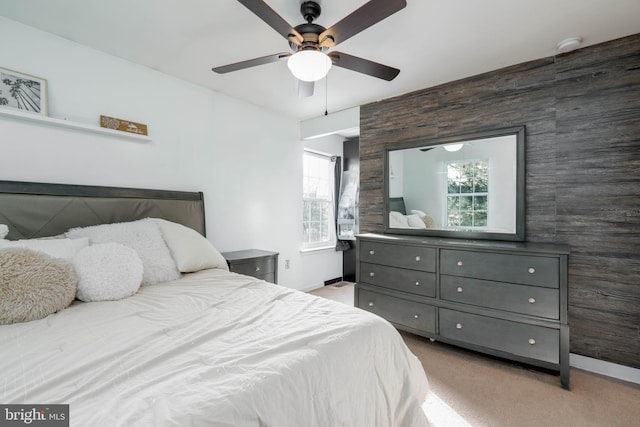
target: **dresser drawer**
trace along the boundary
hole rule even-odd
[[[555,364],[559,364],[559,345],[560,339],[559,330],[498,319],[440,308],[439,313],[439,335],[460,342],[467,343]]]
[[[454,276],[441,275],[440,297],[445,300],[502,310],[554,319],[559,319],[559,290],[555,289],[474,279]]]
[[[364,241],[360,241],[360,246],[359,253],[361,262],[365,262],[418,270],[432,272],[436,271],[436,248],[407,245],[402,245]]]
[[[253,259],[245,262],[233,262],[229,263],[230,272],[231,271],[236,273],[248,275],[256,277],[266,275],[275,271],[275,260],[272,258],[261,258],[257,259]]]
[[[553,288],[559,288],[560,263],[558,258],[537,256],[479,252],[443,249],[441,253],[440,270],[442,274],[477,278],[505,282],[539,286]]]
[[[367,290],[358,289],[358,307],[378,315],[383,318],[395,324],[404,326],[419,330],[431,334],[435,334],[436,307],[412,301],[381,294]]]
[[[360,263],[360,282],[367,283],[401,291],[431,297],[435,297],[436,293],[436,274],[417,270],[412,270],[367,263]]]

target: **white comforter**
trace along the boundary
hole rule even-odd
[[[0,325],[0,402],[34,404],[70,403],[71,426],[175,426],[348,427],[417,427],[429,425],[420,407],[427,394],[427,380],[419,361],[411,354],[394,328],[385,321],[365,311],[222,270],[207,270],[185,276],[180,280],[143,288],[135,295],[122,301],[85,303],[77,302],[67,309],[41,320],[11,325]]]

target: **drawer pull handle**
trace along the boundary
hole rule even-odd
[[[459,267],[463,266],[463,262],[460,260],[458,261],[457,262],[457,266],[461,266]]]
[[[531,338],[528,341],[529,344],[531,345],[535,345],[536,343],[535,339]]]
[[[371,255],[375,255],[375,251],[374,250],[370,250],[369,253]]]
[[[415,284],[416,286],[420,286],[420,282],[418,281],[416,281]]]
[[[531,267],[528,268],[528,273],[530,274],[534,274],[536,272],[535,268]]]
[[[415,259],[418,263],[421,259],[420,256],[416,256]]]
[[[373,307],[374,306],[374,302],[370,301],[368,304],[369,307]]]
[[[417,315],[416,313],[414,316],[415,319],[418,319],[419,317],[418,313]]]
[[[530,304],[534,304],[536,302],[535,298],[532,297],[528,299],[528,301]]]
[[[458,293],[462,293],[463,292],[463,288],[461,287],[457,287],[457,291]]]
[[[373,272],[371,272],[369,273],[370,277],[374,277],[375,275],[375,273]]]
[[[260,271],[260,267],[258,266],[256,266],[256,272],[259,272]]]
[[[456,329],[462,329],[462,325],[461,323],[457,323],[456,325]]]

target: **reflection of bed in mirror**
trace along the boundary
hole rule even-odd
[[[431,216],[421,210],[413,209],[407,213],[403,197],[394,197],[389,199],[389,224],[390,228],[426,229],[430,229],[435,227],[435,221]]]
[[[387,204],[386,232],[452,237],[506,240],[524,240],[524,126],[477,133],[472,135],[399,143],[388,147],[385,151],[385,197]]]

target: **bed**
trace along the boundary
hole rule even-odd
[[[388,223],[390,228],[430,229],[435,227],[435,220],[431,216],[420,210],[412,209],[407,215],[404,199],[403,197],[390,197],[388,201],[389,214]]]
[[[198,268],[166,239],[180,273],[178,278],[139,287],[132,295],[116,300],[82,301],[75,299],[68,307],[40,319],[0,325],[0,403],[21,405],[68,404],[70,425],[149,426],[347,426],[351,427],[394,426],[419,427],[429,425],[422,408],[429,387],[423,368],[390,323],[365,311],[229,271],[222,266]],[[160,218],[205,235],[204,202],[202,193],[8,182],[0,180],[0,224],[8,224],[8,239],[34,240],[68,233],[70,229],[91,229],[106,224],[144,221],[148,218]],[[117,244],[91,242],[73,257],[73,261],[92,248]]]

